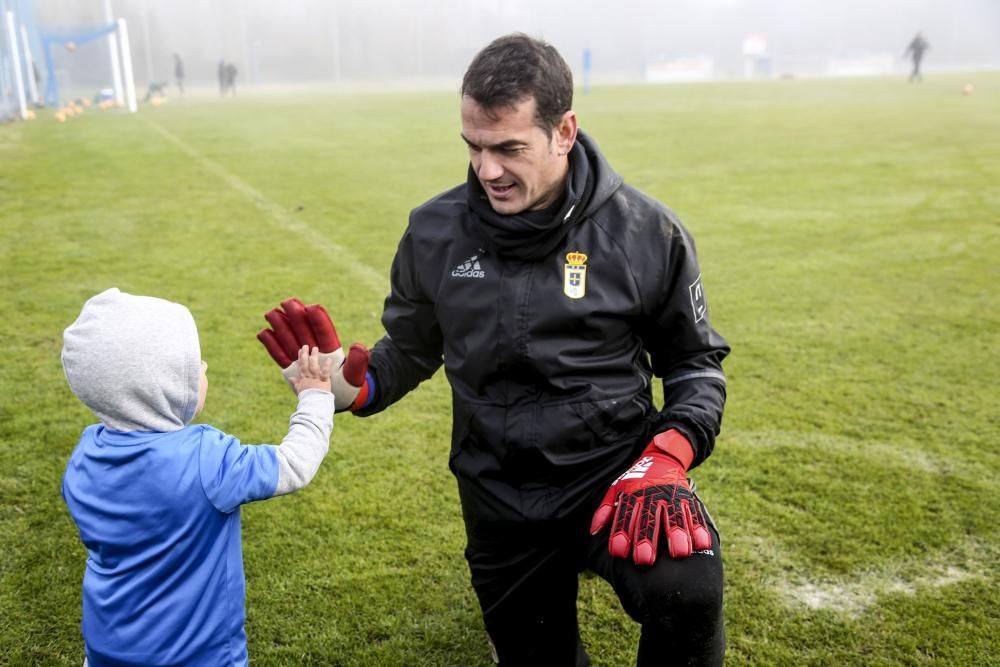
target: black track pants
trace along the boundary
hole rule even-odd
[[[685,559],[671,559],[663,549],[652,567],[636,567],[632,561],[612,558],[607,551],[608,529],[593,538],[586,533],[589,517],[576,521],[574,530],[565,523],[557,525],[502,524],[487,527],[480,524],[470,539],[466,554],[488,633],[503,667],[558,666],[585,666],[590,664],[579,635],[576,606],[579,572],[588,568],[612,584],[626,612],[642,626],[637,663],[641,667],[656,665],[722,665],[725,648],[723,613],[723,570],[718,533],[712,527],[713,545],[710,553],[696,553]]]

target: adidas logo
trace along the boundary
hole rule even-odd
[[[462,278],[485,278],[485,273],[481,268],[477,254],[457,266],[451,273],[451,277]]]

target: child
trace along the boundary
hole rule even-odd
[[[189,425],[204,405],[208,383],[194,318],[185,306],[153,297],[129,295],[113,287],[87,300],[77,320],[65,330],[62,363],[71,390],[102,422],[85,429],[69,461],[61,490],[88,554],[83,581],[83,634],[89,667],[136,665],[232,666],[248,664],[245,619],[245,585],[240,536],[240,504],[297,491],[309,483],[328,450],[335,401],[330,391],[331,362],[321,362],[316,348],[301,347],[298,353],[299,375],[290,381],[299,399],[281,446],[241,444],[239,440],[208,425]]]

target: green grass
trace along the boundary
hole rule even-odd
[[[583,123],[626,179],[677,210],[696,237],[715,325],[731,343],[728,410],[715,454],[695,475],[724,536],[729,657],[731,665],[979,665],[1000,663],[1000,539],[1000,427],[997,406],[1000,395],[1000,73],[931,76],[923,86],[890,79],[810,81],[597,89],[576,102]],[[376,341],[390,262],[410,209],[465,177],[455,93],[301,94],[219,100],[189,98],[131,115],[91,112],[60,125],[49,116],[0,129],[0,253],[5,357],[0,374],[0,665],[80,665],[80,587],[85,555],[59,494],[61,473],[80,432],[93,418],[68,390],[60,368],[61,334],[86,298],[109,286],[184,302],[196,317],[212,383],[203,420],[253,443],[280,439],[295,401],[253,335],[264,325],[262,313],[290,295],[327,304],[347,340]],[[255,665],[490,665],[489,654],[462,553],[464,538],[455,486],[446,468],[451,407],[447,385],[440,374],[387,412],[371,419],[337,418],[331,452],[312,485],[298,494],[244,508],[249,649]],[[580,596],[582,631],[595,665],[630,665],[638,634],[604,581],[584,576]],[[976,82],[975,96],[959,94],[965,80]]]

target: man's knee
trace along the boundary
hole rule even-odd
[[[630,615],[642,625],[638,665],[661,664],[664,655],[670,655],[676,664],[713,666],[722,665],[725,651],[725,632],[723,606],[723,586],[722,565],[716,550],[716,555],[694,554],[683,561],[664,562],[661,576],[650,578],[635,601]]]
[[[668,585],[653,585],[646,588],[637,608],[636,620],[642,623],[656,622],[674,624],[675,619],[681,618],[687,623],[713,623],[721,614],[723,607],[723,584],[721,575],[708,574],[700,578],[681,581],[673,581]]]
[[[608,579],[615,589],[626,612],[639,623],[673,623],[675,619],[690,619],[697,622],[712,623],[721,618],[723,606],[723,567],[720,541],[717,532],[712,528],[713,543],[710,549],[695,552],[683,559],[673,559],[663,552],[652,567],[640,567],[626,561],[612,559]]]
[[[635,594],[622,596],[623,607],[639,623],[658,622],[670,623],[675,618],[687,619],[691,622],[701,621],[706,623],[713,622],[721,613],[723,605],[723,579],[720,565],[705,563],[705,567],[698,567],[692,562],[680,563],[676,561],[659,564],[663,571],[657,576],[639,577]],[[688,558],[711,558],[696,554]]]

